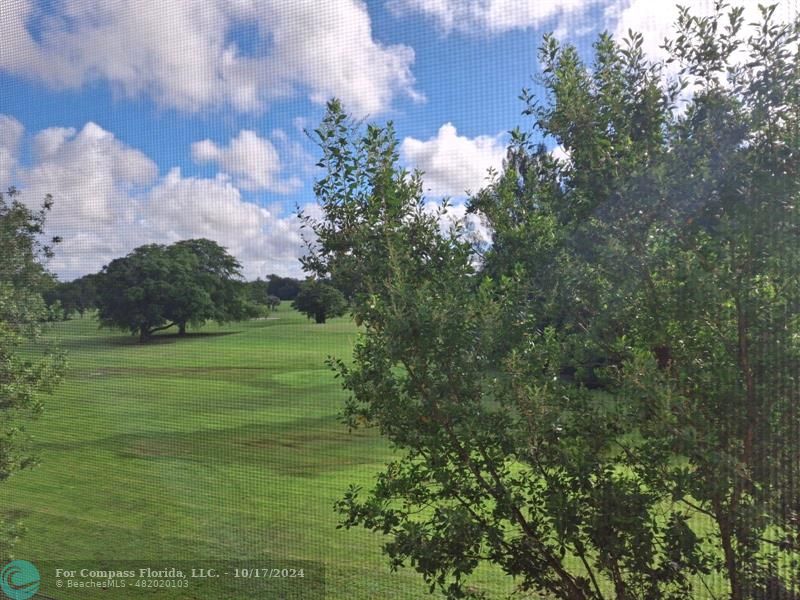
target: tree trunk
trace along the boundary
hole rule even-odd
[[[732,511],[728,511],[728,514],[723,514],[724,509],[722,502],[712,500],[716,520],[720,535],[720,539],[723,550],[727,576],[731,587],[730,600],[744,600],[743,588],[738,571],[739,567],[735,551],[733,547],[733,541],[734,535],[729,516]]]
[[[139,335],[139,342],[142,343],[146,342],[149,338],[150,337],[150,333],[149,329],[146,325],[142,325],[140,326]]]
[[[325,313],[323,312],[319,312],[315,314],[315,320],[317,324],[324,324],[326,320]]]
[[[181,322],[178,324],[179,328],[178,335],[181,336],[185,336],[186,334],[186,324],[185,322]]]

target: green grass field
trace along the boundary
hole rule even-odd
[[[68,375],[55,395],[46,399],[46,413],[29,427],[41,465],[23,472],[0,486],[0,507],[23,522],[27,531],[15,550],[16,557],[40,564],[81,561],[90,567],[119,559],[189,564],[223,560],[261,561],[269,565],[311,567],[307,581],[294,581],[287,589],[277,588],[274,597],[322,597],[314,564],[324,565],[325,598],[426,598],[428,588],[410,568],[392,573],[380,551],[382,538],[363,530],[336,529],[338,517],[331,507],[350,483],[368,484],[391,454],[387,444],[371,431],[349,432],[337,419],[345,395],[323,361],[328,355],[349,356],[357,328],[346,317],[317,326],[284,304],[274,318],[202,328],[183,340],[166,334],[143,346],[123,332],[99,330],[91,317],[56,324],[51,333],[68,353]],[[202,588],[210,582],[192,580],[193,589],[159,593],[156,598],[238,598],[244,595]],[[60,591],[58,596],[43,587],[42,592],[57,598],[115,598],[110,592]],[[486,573],[475,585],[496,587],[501,579]],[[140,597],[153,596],[143,589]]]

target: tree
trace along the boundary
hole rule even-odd
[[[208,320],[214,320],[220,323],[244,319],[250,315],[251,311],[244,299],[244,292],[240,273],[241,265],[220,246],[215,242],[205,239],[191,239],[177,242],[167,249],[179,263],[184,255],[188,263],[192,264],[190,278],[191,284],[187,283],[180,300],[177,300],[167,312],[167,318],[175,322],[179,328],[179,335],[185,335],[187,321],[199,325]],[[208,302],[198,303],[198,298],[207,298]]]
[[[254,304],[267,306],[271,310],[275,310],[280,305],[281,299],[277,296],[269,292],[270,287],[270,283],[259,278],[254,281],[247,282],[246,286],[249,299]]]
[[[52,253],[52,246],[42,244],[40,240],[44,230],[44,220],[52,201],[48,195],[41,210],[33,212],[20,201],[18,192],[12,188],[5,194],[0,193],[0,481],[6,480],[21,470],[36,465],[36,458],[31,455],[25,430],[26,422],[43,412],[42,394],[53,390],[63,373],[64,361],[61,354],[44,346],[41,339],[42,326],[47,313],[41,293],[51,279],[42,264]],[[5,560],[9,557],[16,534],[13,524],[5,523],[0,515],[0,559]],[[30,348],[36,348],[36,353],[30,353]]]
[[[278,297],[283,301],[290,300],[294,300],[300,289],[301,281],[290,277],[282,277],[271,273],[268,277],[268,285],[267,292]]]
[[[800,421],[796,366],[800,361],[800,75],[796,26],[774,24],[770,7],[748,41],[741,42],[742,11],[719,3],[713,16],[699,19],[682,9],[676,39],[665,46],[682,75],[671,83],[662,64],[647,61],[636,33],[621,45],[606,35],[598,40],[591,70],[573,49],[547,36],[540,51],[544,102],[524,91],[532,132],[514,131],[504,171],[470,201],[470,210],[484,216],[494,232],[492,247],[478,256],[457,227],[444,234],[422,198],[421,176],[397,168],[397,143],[391,126],[358,129],[334,100],[317,132],[325,175],[314,187],[324,218],[305,218],[316,236],[303,265],[319,278],[336,273],[353,283],[352,312],[363,329],[351,362],[332,361],[351,397],[344,412],[349,426],[374,425],[401,451],[368,491],[353,486],[338,504],[345,526],[363,526],[390,536],[384,548],[395,568],[410,563],[432,585],[454,598],[466,595],[466,578],[483,562],[492,562],[526,588],[569,600],[684,598],[726,594],[733,600],[797,595],[800,552]],[[544,142],[562,144],[569,159],[554,159]]]
[[[292,308],[314,319],[317,324],[324,324],[328,318],[344,315],[348,306],[342,293],[330,285],[321,281],[313,280],[308,280],[301,285],[297,296],[292,303]]]
[[[102,269],[98,283],[99,320],[103,326],[129,329],[133,334],[138,332],[140,341],[144,342],[155,332],[174,326],[167,318],[167,306],[174,298],[183,296],[182,284],[188,282],[191,265],[176,264],[163,245],[151,244],[136,248],[125,257],[116,259]],[[206,294],[196,302],[205,304],[211,301]]]
[[[54,318],[59,319],[67,320],[71,314],[77,311],[81,305],[80,298],[80,290],[77,285],[71,282],[62,282],[54,281],[51,287],[43,292],[43,297]]]
[[[91,310],[97,308],[97,292],[96,285],[98,274],[87,274],[71,282],[77,289],[76,309],[82,318],[87,310]]]
[[[50,316],[53,320],[58,319],[68,320],[74,312],[78,312],[82,319],[86,311],[97,307],[97,295],[96,284],[97,274],[89,274],[69,282],[59,282],[53,277],[51,283],[44,287],[42,294],[46,304],[50,310]]]
[[[262,305],[267,303],[267,298],[269,295],[268,286],[268,282],[258,277],[256,280],[247,282],[246,285],[248,293],[248,296],[251,302]]]
[[[126,329],[139,334],[140,341],[146,341],[156,332],[175,326],[179,327],[179,335],[185,335],[187,322],[199,325],[209,320],[221,322],[243,318],[248,315],[247,304],[243,301],[244,289],[237,280],[239,265],[225,250],[210,240],[200,239],[180,241],[170,246],[154,244],[139,247],[125,257],[114,260],[102,270],[97,282],[99,317],[102,325]]]
[[[266,303],[269,308],[274,311],[280,306],[281,301],[279,297],[271,294],[267,296]]]

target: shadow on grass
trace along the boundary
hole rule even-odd
[[[140,343],[136,337],[134,339],[136,343],[143,346],[161,343],[172,343],[178,341],[187,341],[205,338],[223,337],[225,336],[243,333],[243,331],[224,331],[222,332],[194,332],[181,335],[177,333],[163,333],[154,335],[144,343]]]
[[[210,338],[223,337],[243,333],[243,331],[235,331],[211,332],[198,332],[188,333],[182,336],[176,333],[156,334],[145,342],[140,342],[138,336],[130,335],[119,335],[99,336],[95,334],[82,337],[74,337],[70,339],[60,339],[60,345],[64,348],[83,348],[90,347],[94,348],[103,347],[140,347],[145,348],[160,344],[187,343]]]
[[[25,519],[35,512],[31,509],[15,508],[6,508],[4,509],[0,509],[0,523],[4,522],[7,524],[13,524]]]
[[[270,424],[249,424],[226,428],[118,434],[95,440],[85,440],[71,443],[55,442],[40,444],[41,449],[63,452],[93,448],[103,451],[111,451],[121,458],[145,460],[179,460],[200,464],[257,465],[286,475],[310,477],[358,465],[372,464],[376,462],[375,444],[376,440],[375,432],[363,430],[350,432],[331,415],[294,422]]]

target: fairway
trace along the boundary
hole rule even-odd
[[[336,418],[345,397],[323,360],[329,355],[348,357],[357,331],[348,317],[316,325],[284,304],[272,318],[193,330],[185,340],[165,334],[144,345],[122,332],[100,330],[90,317],[55,324],[51,334],[69,354],[67,378],[46,402],[45,412],[30,428],[41,465],[18,474],[0,488],[0,507],[23,522],[27,530],[15,550],[16,557],[35,562],[137,560],[165,562],[261,559],[289,565],[294,561],[323,564],[326,598],[417,598],[427,596],[427,587],[410,568],[392,573],[379,549],[384,540],[361,529],[339,530],[332,506],[351,482],[367,485],[391,453],[374,431],[349,432]],[[60,598],[109,598],[110,594],[64,593]],[[221,597],[175,591],[169,598]],[[295,597],[315,597],[318,591]]]

